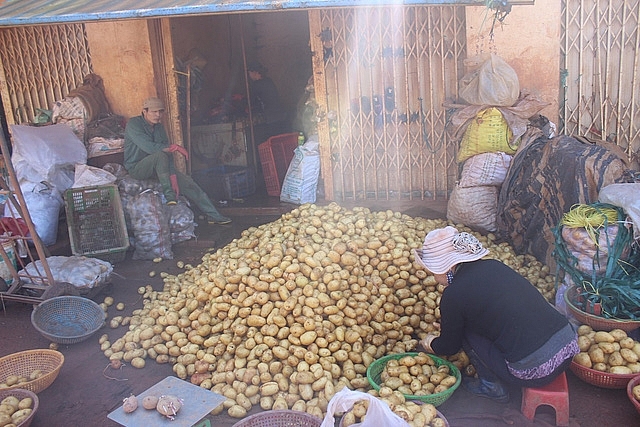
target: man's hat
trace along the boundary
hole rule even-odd
[[[160,99],[156,97],[152,97],[147,99],[143,102],[143,109],[147,109],[150,111],[156,111],[163,110],[165,109],[164,102]]]

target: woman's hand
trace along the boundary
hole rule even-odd
[[[430,353],[434,353],[434,352],[431,346],[432,341],[436,338],[437,338],[437,335],[431,334],[427,334],[420,342],[421,346],[425,349],[426,352]]]

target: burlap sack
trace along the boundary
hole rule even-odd
[[[504,182],[512,157],[504,152],[494,152],[490,153],[484,153],[473,156],[464,162],[459,182],[459,186],[463,187],[484,186],[500,186]]]
[[[487,232],[493,232],[497,230],[496,220],[497,210],[498,187],[494,186],[486,186],[464,187],[456,185],[450,196],[447,207],[447,219],[458,224],[463,224],[475,230]]]

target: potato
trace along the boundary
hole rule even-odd
[[[603,363],[605,360],[605,356],[603,351],[600,347],[596,347],[589,350],[588,354],[591,360],[594,364],[597,363]]]
[[[609,372],[615,374],[621,374],[625,375],[632,374],[632,372],[628,367],[624,366],[613,366],[609,368]]]
[[[613,335],[612,335],[608,332],[602,331],[598,331],[595,333],[594,340],[597,343],[601,343],[605,342],[608,343],[612,343],[616,341],[616,340]]]
[[[158,396],[150,395],[143,397],[142,404],[142,406],[146,409],[151,410],[156,408],[159,399]]]
[[[637,385],[633,387],[632,392],[634,398],[638,401],[640,401],[640,385]]]
[[[582,366],[589,368],[591,368],[593,364],[591,359],[587,353],[581,352],[574,356],[573,361]]]
[[[457,382],[457,378],[454,376],[451,375],[446,377],[440,382],[440,385],[442,385],[448,388],[453,386]]]
[[[141,357],[134,357],[130,362],[131,366],[132,366],[135,368],[140,369],[144,368],[145,364],[145,359],[144,359]]]
[[[124,399],[123,399],[123,409],[125,413],[131,413],[135,411],[138,407],[138,399],[134,394]]]
[[[1,404],[0,405],[0,413],[9,415],[10,417],[15,411],[16,413],[17,408],[9,404],[3,403]]]
[[[156,406],[156,410],[162,415],[167,417],[172,420],[177,414],[182,406],[182,401],[178,397],[171,395],[163,395],[159,397],[158,402]]]
[[[5,405],[9,405],[15,409],[13,410],[18,409],[18,407],[20,402],[18,398],[14,396],[8,396],[0,402],[0,404]]]
[[[2,413],[0,413],[0,427],[3,427],[13,423],[13,421],[10,415]]]
[[[614,329],[610,331],[609,332],[609,333],[614,339],[617,342],[621,341],[623,339],[628,337],[626,332],[624,330],[618,329]]]
[[[27,409],[22,409],[15,412],[11,416],[12,422],[17,425],[24,421],[25,420],[30,416],[32,412],[32,408],[25,408]]]
[[[228,409],[228,415],[232,417],[233,418],[243,418],[246,416],[247,412],[245,408],[237,404],[232,406]]]

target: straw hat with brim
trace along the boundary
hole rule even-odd
[[[460,232],[454,227],[448,226],[440,229],[433,230],[425,237],[422,250],[414,249],[415,261],[433,274],[443,274],[450,270],[453,266],[463,262],[468,262],[477,260],[487,255],[489,251],[471,234],[464,232]]]
[[[165,109],[164,102],[160,99],[156,97],[150,97],[152,98],[147,98],[143,103],[143,109],[147,109],[150,111],[158,111],[163,110]]]

